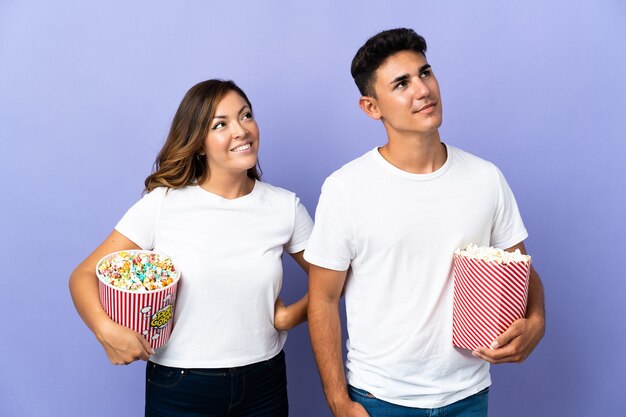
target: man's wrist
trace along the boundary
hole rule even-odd
[[[545,315],[539,312],[535,312],[537,313],[528,314],[526,318],[528,322],[533,328],[537,329],[541,329],[541,334],[545,333]]]
[[[328,403],[333,413],[333,414],[337,414],[337,411],[343,408],[352,401],[347,392],[347,388],[340,390],[336,390],[339,391],[332,394],[333,395],[328,395],[327,398]]]
[[[526,318],[530,321],[536,322],[538,324],[545,324],[545,316],[543,312],[539,311],[533,311],[527,313]]]

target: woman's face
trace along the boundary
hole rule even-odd
[[[208,134],[204,142],[204,150],[207,159],[210,175],[223,173],[228,175],[245,173],[257,163],[259,140],[259,130],[251,109],[243,98],[234,91],[229,91],[218,104],[214,118],[210,121]]]

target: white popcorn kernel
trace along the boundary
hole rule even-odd
[[[474,244],[469,244],[464,250],[456,249],[455,254],[474,259],[482,260],[488,262],[495,261],[503,264],[507,264],[511,262],[522,262],[526,263],[531,261],[531,256],[523,254],[517,249],[513,252],[508,252],[502,249],[484,246],[480,247]]]

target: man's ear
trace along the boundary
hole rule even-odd
[[[369,96],[362,96],[359,100],[359,106],[366,115],[378,121],[381,117],[376,98]]]

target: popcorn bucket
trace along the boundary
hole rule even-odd
[[[98,277],[100,302],[106,312],[112,320],[119,324],[136,331],[141,334],[148,340],[153,349],[163,346],[169,339],[173,326],[173,321],[177,288],[181,272],[174,268],[175,272],[173,282],[165,287],[149,291],[145,289],[131,290],[117,287],[106,282],[105,278],[100,272],[100,265],[113,259],[118,255],[125,252],[130,255],[144,254],[162,256],[153,251],[135,250],[127,250],[109,254],[101,259],[97,264],[96,273]]]
[[[453,263],[454,273],[453,332],[453,346],[471,350],[481,347],[487,347],[516,320],[525,316],[528,293],[528,280],[530,269],[530,262],[516,262],[502,263],[495,260],[488,261],[455,254]]]

